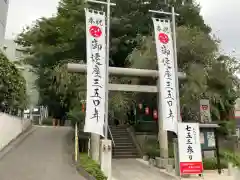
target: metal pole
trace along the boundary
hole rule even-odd
[[[174,6],[172,6],[172,13],[171,11],[172,17],[172,29],[173,41],[174,49],[173,47],[174,51],[174,59],[175,73],[175,77],[176,91],[177,107],[177,111],[178,121],[182,122],[181,118],[181,114],[180,116],[181,112],[180,103],[179,88],[178,73],[177,53],[177,49],[176,34],[176,22],[175,15],[176,17],[175,10]]]
[[[107,35],[106,42],[106,78],[105,76],[106,80],[106,85],[105,83],[106,88],[105,103],[105,139],[108,139],[108,100],[109,92],[108,88],[109,82],[109,70],[108,72],[109,64],[109,55],[110,39],[110,12],[111,4],[110,0],[107,0],[107,30],[106,37]]]

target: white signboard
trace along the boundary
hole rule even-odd
[[[158,63],[160,87],[161,107],[162,118],[163,124],[163,129],[168,131],[172,131],[176,133],[177,133],[177,110],[176,87],[175,76],[174,55],[173,44],[170,20],[153,18],[154,27],[155,31],[156,51],[157,51]]]
[[[200,143],[203,144],[205,143],[204,133],[202,131],[200,134]]]
[[[85,9],[86,17],[86,34],[87,56],[87,91],[86,114],[84,132],[89,132],[98,134],[104,137],[103,130],[104,123],[105,103],[105,79],[106,65],[105,61],[106,57],[106,51],[105,30],[106,26],[105,25],[105,13],[100,11]]]
[[[214,132],[207,132],[208,148],[209,147],[215,147],[215,136]]]
[[[202,159],[201,147],[200,140],[199,124],[197,123],[178,123],[178,138],[179,152],[180,172],[182,174],[201,174],[203,170]]]
[[[211,122],[211,118],[210,107],[210,103],[208,99],[201,99],[200,102],[200,114],[201,122],[203,123],[207,123]]]

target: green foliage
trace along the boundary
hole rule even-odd
[[[51,115],[55,107],[64,107],[67,111],[71,109],[81,100],[85,98],[86,81],[84,75],[72,74],[67,73],[66,69],[63,65],[69,62],[86,62],[85,27],[85,21],[84,8],[91,7],[98,9],[103,7],[86,4],[84,0],[73,1],[69,0],[61,0],[58,7],[57,16],[49,18],[44,18],[37,20],[34,26],[26,28],[19,36],[17,42],[26,48],[31,56],[26,58],[25,62],[31,65],[38,76],[36,84],[40,92],[40,103],[48,106]],[[198,116],[199,106],[199,99],[204,98],[210,99],[211,105],[212,116],[214,120],[227,120],[231,117],[233,110],[235,101],[239,94],[238,90],[239,82],[234,74],[239,67],[239,63],[236,60],[226,56],[219,56],[218,49],[218,41],[214,39],[209,35],[211,28],[205,24],[200,12],[200,6],[192,1],[183,4],[183,0],[168,1],[175,6],[176,12],[180,14],[177,18],[177,44],[179,69],[187,74],[187,80],[180,82],[180,89],[181,103],[183,118],[187,120],[196,120]],[[165,1],[149,0],[147,4],[143,1],[135,0],[114,0],[117,4],[117,8],[113,8],[111,16],[111,33],[110,66],[157,69],[156,54],[156,49],[152,35],[153,29],[151,18],[152,15],[147,11],[150,9],[162,9],[166,11],[171,10],[162,3]],[[116,116],[120,119],[126,119],[125,114],[133,99],[135,100],[148,101],[154,106],[156,105],[156,95],[139,93],[131,94],[129,93],[115,92],[110,94],[110,99],[109,112],[111,116]],[[151,78],[132,78],[130,82],[135,83],[155,85],[157,80]],[[126,83],[131,78],[112,78],[111,81],[118,83]]]
[[[151,158],[161,157],[160,156],[159,142],[155,139],[149,139],[147,140],[146,140],[143,146],[143,150],[144,154],[148,155]],[[171,143],[169,143],[168,151],[169,155],[169,158],[173,158],[174,157],[174,153],[173,144]]]
[[[101,170],[101,169],[100,165],[89,157],[88,156],[87,154],[82,154],[84,153],[80,154],[80,159],[79,166],[83,167],[89,174],[96,178],[96,180],[107,180],[107,178],[103,173]]]
[[[79,106],[77,106],[73,108],[72,108],[68,114],[68,118],[71,122],[72,126],[76,126],[75,125],[77,122],[79,126],[81,128],[83,128],[85,116],[85,112],[82,112],[82,108],[80,104]]]
[[[182,117],[186,120],[197,121],[199,116],[199,100],[203,98],[210,100],[213,120],[228,120],[233,116],[233,112],[235,101],[239,96],[239,92],[238,88],[239,84],[239,80],[235,74],[239,68],[239,62],[232,58],[225,56],[217,55],[218,47],[218,42],[202,31],[198,28],[191,28],[182,26],[177,28],[177,45],[179,69],[187,74],[187,79],[180,82],[180,94]],[[143,69],[157,69],[157,61],[155,44],[152,36],[147,36],[142,38],[141,46],[137,48],[130,54],[128,58],[131,63],[131,67]],[[152,85],[156,83],[156,79],[146,79],[138,80],[138,83],[143,83]],[[154,99],[154,95],[148,96],[139,93],[138,95],[141,99],[141,101],[145,101],[148,99]]]
[[[204,158],[203,161],[203,166],[204,170],[214,170],[218,169],[217,163],[217,159],[215,158]],[[228,168],[228,163],[225,159],[221,159],[220,163],[220,167],[221,169],[225,169]]]
[[[0,51],[0,102],[4,102],[12,109],[22,109],[22,110],[26,107],[27,103],[26,87],[26,83],[24,78],[21,74],[21,73],[12,62],[10,62],[4,54]]]
[[[221,152],[221,157],[224,158],[225,161],[230,162],[236,167],[240,168],[240,155],[238,154],[236,154],[232,152],[228,151],[223,151],[225,152]]]
[[[220,126],[221,127],[217,129],[220,135],[232,137],[231,136],[236,133],[236,121],[234,120],[230,120],[228,121],[224,121],[219,124]]]

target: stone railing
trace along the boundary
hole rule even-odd
[[[32,125],[30,124],[32,124],[30,119],[24,119],[16,116],[12,116],[8,114],[4,113],[0,113],[0,151],[5,147],[12,141],[15,139],[26,130]]]

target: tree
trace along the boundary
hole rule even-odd
[[[26,83],[24,78],[21,74],[21,73],[12,62],[9,61],[5,55],[1,52],[0,53],[0,102],[6,104],[10,110],[19,109],[23,110],[26,107],[27,103],[26,87]]]
[[[199,111],[199,99],[206,98],[211,100],[212,115],[214,120],[227,120],[232,118],[234,116],[229,116],[234,107],[235,101],[239,95],[237,87],[239,86],[239,81],[235,74],[239,67],[239,64],[236,60],[226,56],[218,56],[218,41],[214,40],[207,34],[196,28],[183,27],[182,26],[177,28],[177,44],[179,69],[187,74],[187,80],[180,82],[181,107],[184,119],[189,120],[197,120]],[[134,68],[155,69],[157,68],[157,62],[155,45],[153,37],[149,36],[143,38],[142,44],[139,48],[135,49],[129,57],[129,60]],[[156,84],[156,79],[147,79],[148,84]],[[143,97],[145,96],[139,95]]]
[[[73,102],[81,98],[77,92],[86,93],[80,88],[85,86],[84,77],[77,75],[70,75],[63,69],[62,64],[69,62],[86,62],[85,39],[85,22],[84,7],[91,7],[106,10],[98,5],[86,5],[83,0],[76,1],[66,0],[61,0],[58,7],[58,12],[55,17],[47,18],[42,18],[35,23],[32,27],[27,27],[19,36],[17,42],[27,48],[31,56],[26,59],[26,62],[31,65],[38,76],[37,85],[40,91],[40,98],[41,102],[51,107],[64,105],[69,108],[72,107]],[[157,69],[155,47],[152,36],[153,29],[151,15],[148,11],[150,9],[161,9],[169,11],[169,7],[163,4],[164,1],[154,0],[144,1],[140,0],[116,0],[117,8],[114,8],[111,15],[111,35],[110,66],[124,67],[129,66],[137,68],[144,68]],[[178,31],[178,51],[179,65],[180,69],[189,75],[184,87],[181,88],[181,93],[187,92],[186,87],[191,86],[199,99],[202,90],[209,85],[202,84],[199,88],[198,76],[192,73],[192,69],[200,66],[199,75],[204,72],[207,79],[202,79],[201,83],[210,83],[208,76],[213,65],[217,58],[218,45],[216,41],[211,38],[209,34],[211,28],[205,24],[200,12],[200,6],[192,1],[177,0],[179,1],[169,1],[180,15],[177,19]],[[121,104],[122,110],[124,112],[132,98],[129,94],[124,93],[115,93],[111,102],[116,105]],[[140,83],[155,84],[156,80],[147,78],[141,80]],[[188,93],[188,97],[183,96],[182,101],[183,106],[185,107],[186,98],[190,98]],[[151,95],[147,95],[148,99],[157,99]],[[116,79],[117,82],[121,82],[124,78]],[[137,78],[131,80],[139,82]],[[121,110],[118,108],[114,108],[113,110]],[[77,82],[80,77],[81,82]]]

